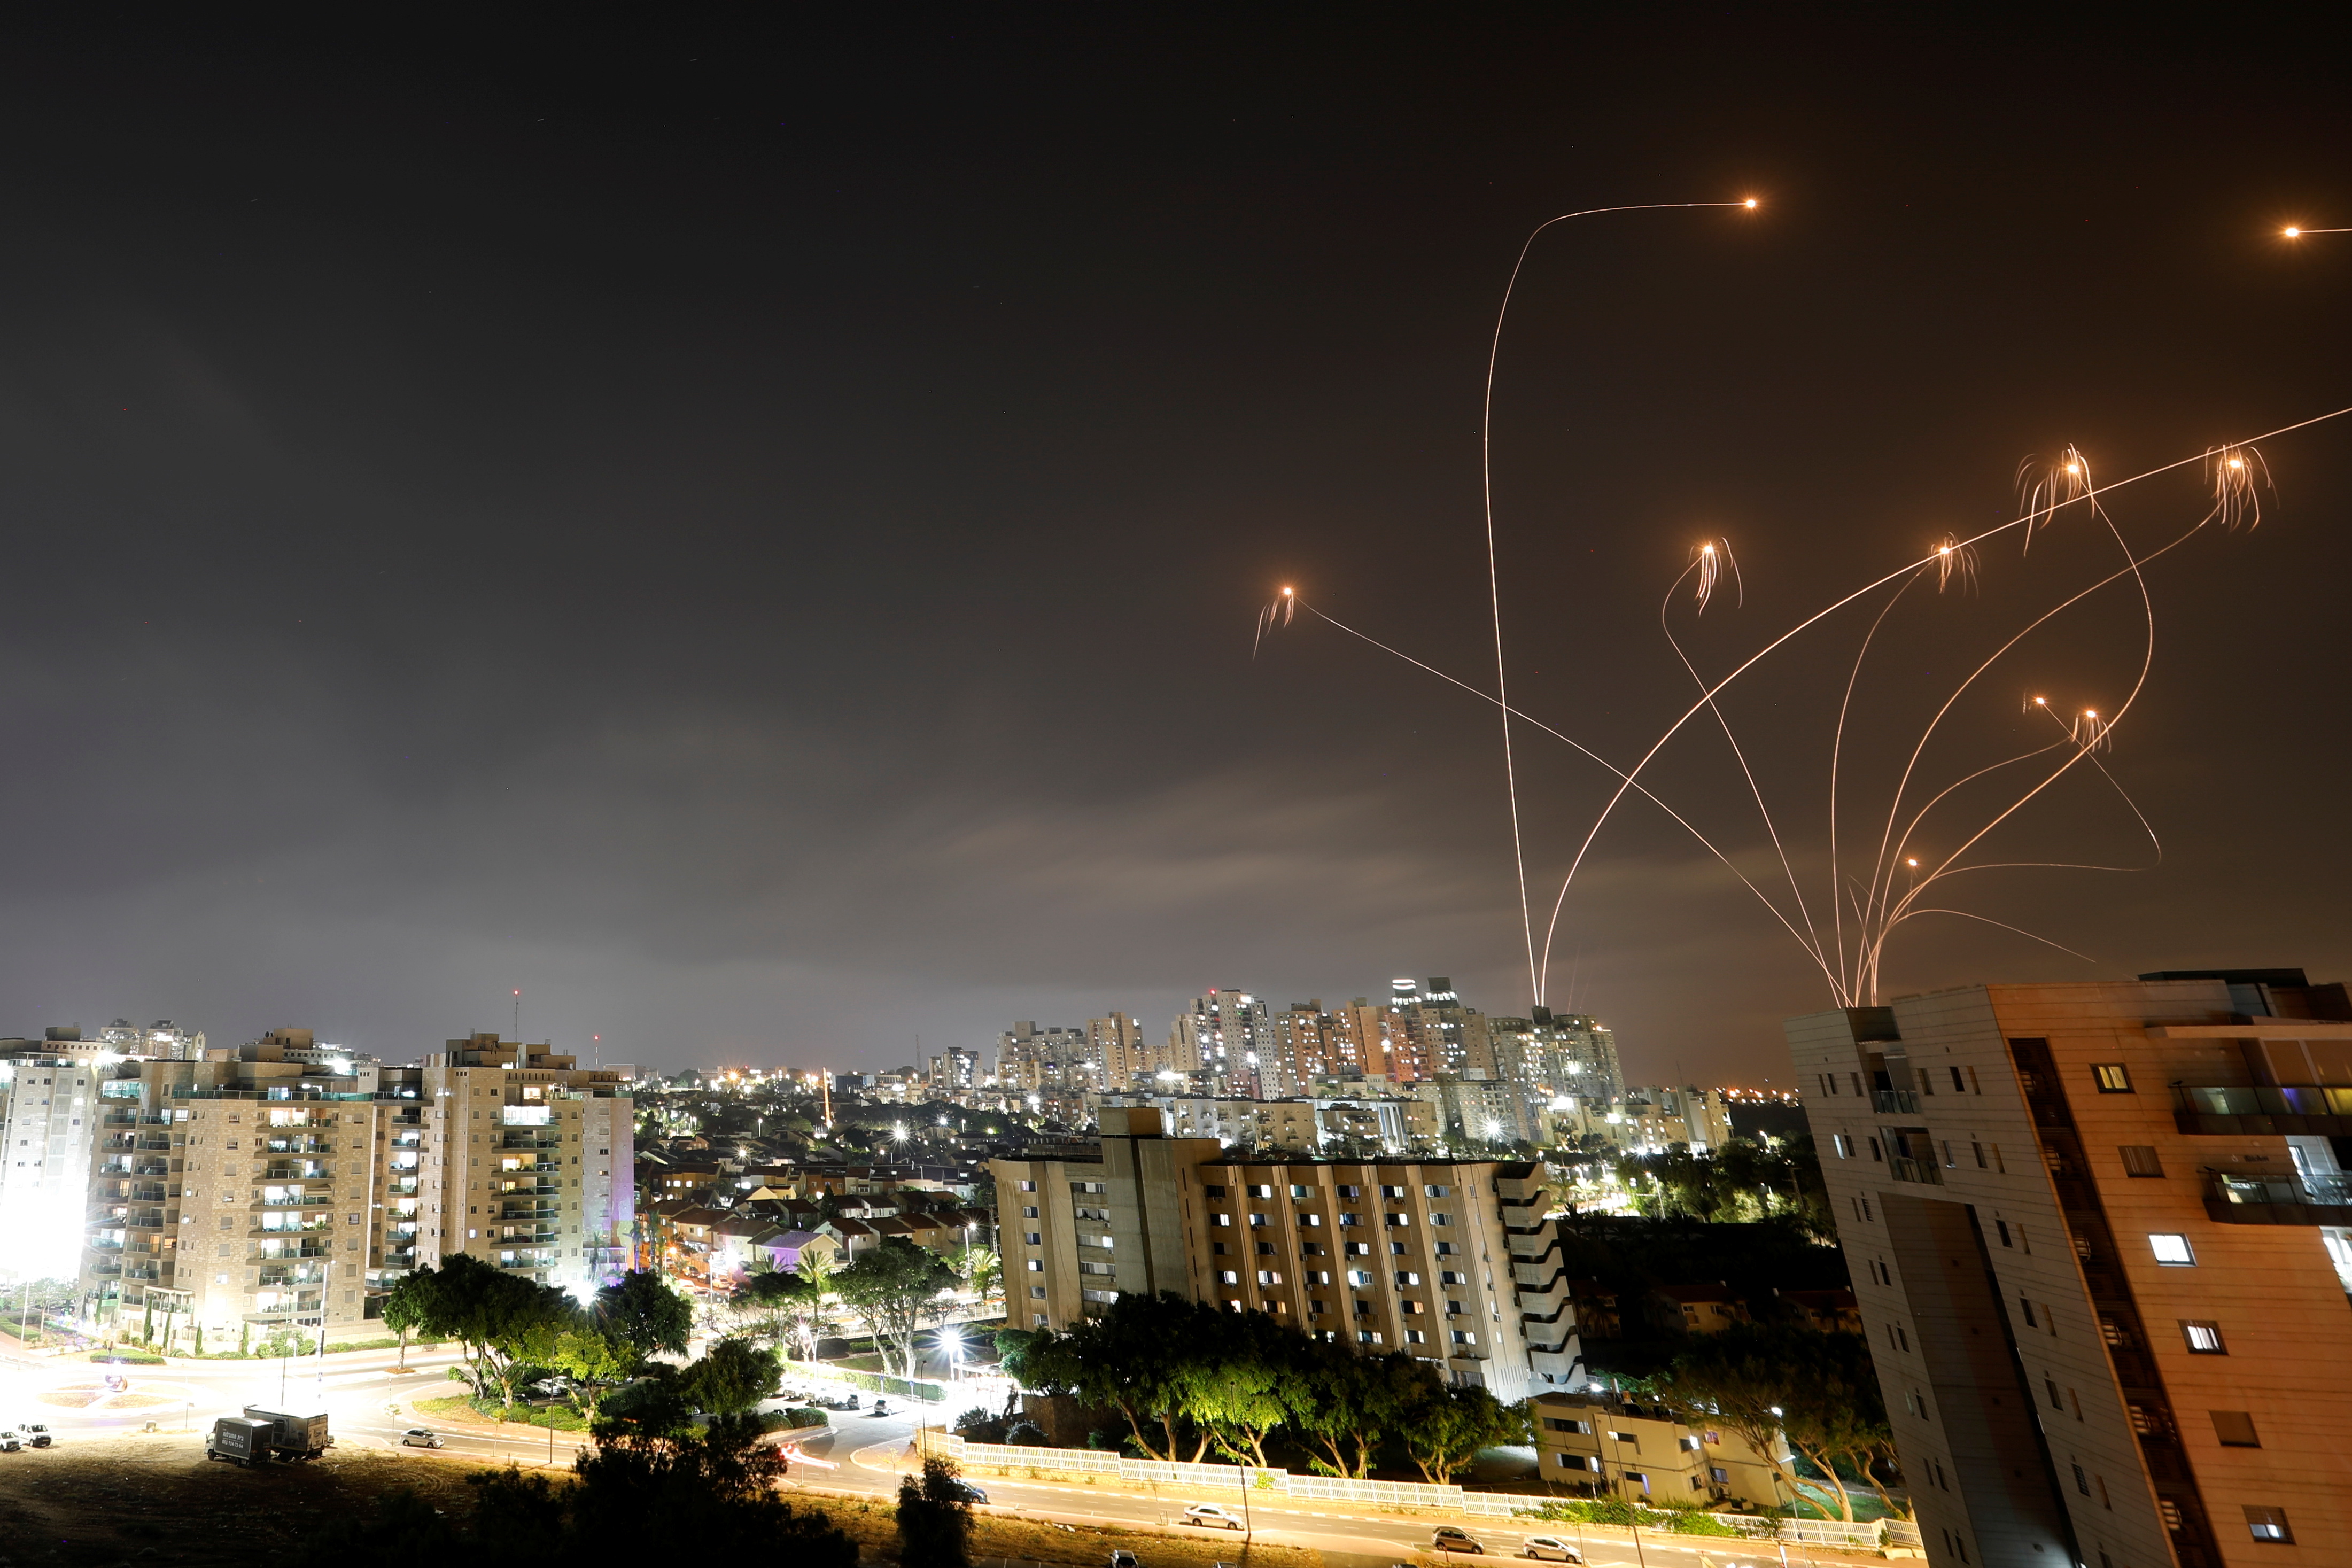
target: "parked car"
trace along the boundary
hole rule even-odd
[[[1580,1551],[1576,1547],[1556,1537],[1540,1535],[1528,1538],[1526,1542],[1526,1555],[1530,1558],[1541,1560],[1555,1559],[1564,1563],[1582,1564],[1585,1560]]]
[[[53,1436],[50,1428],[44,1423],[32,1422],[21,1424],[16,1429],[22,1441],[27,1446],[37,1448],[45,1448],[52,1446]]]
[[[1108,1568],[1140,1568],[1139,1559],[1131,1550],[1118,1549],[1110,1552]]]
[[[444,1440],[431,1429],[418,1427],[404,1430],[400,1439],[402,1446],[416,1447],[437,1449],[445,1447]]]
[[[0,1452],[16,1452],[20,1450],[22,1443],[18,1433],[13,1429],[0,1429]]]
[[[887,1415],[890,1413],[888,1405],[885,1400],[877,1398],[871,1406],[870,1415],[877,1416],[882,1416]]]
[[[966,1503],[985,1504],[991,1502],[987,1493],[980,1487],[961,1479],[953,1479],[950,1484],[954,1495]]]
[[[1458,1527],[1438,1527],[1432,1534],[1432,1549],[1439,1552],[1483,1554],[1485,1551],[1483,1544]]]
[[[1196,1503],[1186,1508],[1182,1516],[1182,1522],[1199,1526],[1238,1530],[1244,1528],[1243,1521],[1219,1505],[1211,1503]]]

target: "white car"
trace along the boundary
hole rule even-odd
[[[1182,1523],[1207,1527],[1218,1527],[1237,1530],[1244,1528],[1243,1521],[1219,1505],[1208,1503],[1196,1503],[1186,1508],[1182,1516]]]
[[[419,1427],[407,1429],[401,1435],[400,1445],[436,1449],[445,1447],[442,1437],[430,1429]]]
[[[21,1423],[16,1429],[22,1442],[35,1448],[45,1448],[52,1446],[53,1436],[50,1429],[46,1424],[38,1422]]]
[[[1555,1559],[1564,1563],[1582,1564],[1585,1560],[1580,1551],[1576,1547],[1556,1537],[1549,1536],[1533,1536],[1527,1540],[1525,1547],[1527,1556],[1532,1559]]]

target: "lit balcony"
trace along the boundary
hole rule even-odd
[[[2273,1180],[2214,1172],[2209,1173],[2204,1203],[2210,1218],[2221,1223],[2339,1226],[2352,1225],[2352,1177],[2341,1173]]]
[[[2228,1136],[2265,1135],[2352,1136],[2352,1088],[2316,1086],[2219,1087],[2175,1085],[2177,1130],[2186,1134]]]

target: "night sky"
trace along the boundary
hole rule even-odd
[[[1122,1006],[1160,1037],[1179,1001],[1213,984],[1330,1003],[1435,973],[1494,1013],[1529,1000],[1493,709],[1304,616],[1251,656],[1256,611],[1287,583],[1324,610],[1475,684],[1493,679],[1477,447],[1487,334],[1514,254],[1536,222],[1589,205],[1761,197],[1759,212],[1633,215],[1551,230],[1523,275],[1496,384],[1495,497],[1515,696],[1526,710],[1625,761],[1688,703],[1658,603],[1703,536],[1733,542],[1746,595],[1671,612],[1701,668],[1720,670],[1830,598],[2015,512],[2017,469],[2076,444],[2106,480],[2352,403],[2352,234],[2281,242],[2280,225],[2352,226],[2352,158],[2338,42],[2248,16],[1969,29],[1820,11],[898,8],[862,25],[589,21],[444,28],[386,11],[363,33],[293,23],[17,25],[0,37],[0,524],[6,537],[0,1031],[170,1016],[230,1044],[283,1024],[402,1060],[466,1029],[512,1025],[614,1061],[873,1066]],[[2103,758],[2164,841],[2152,872],[1982,872],[1945,901],[2036,931],[2094,962],[1948,916],[1906,925],[1888,949],[1885,991],[2250,963],[2351,976],[2345,685],[2352,417],[2270,442],[2260,528],[2199,534],[2147,572],[2159,628],[2147,689]],[[1797,944],[1654,809],[1629,806],[1603,836],[1562,913],[1550,998],[1612,1021],[1637,1080],[1786,1079],[1778,1019],[1831,1000]],[[1984,548],[1979,595],[1913,589],[1857,690],[1843,833],[1874,842],[1906,739],[1990,645],[2119,559],[2081,515]],[[1934,785],[2048,737],[2021,697],[2113,710],[2140,667],[2140,606],[2126,584],[2053,625],[1965,699],[1921,767]],[[1820,910],[1829,724],[1870,608],[1794,645],[1725,700]],[[1990,841],[1987,858],[2148,863],[2149,840],[2106,784],[2081,769]],[[1540,921],[1606,780],[1556,742],[1522,733],[1522,796]],[[1720,731],[1692,726],[1656,784],[1760,879],[1774,864]],[[2117,492],[2111,515],[2141,549],[2180,534],[2204,510],[2196,468]]]

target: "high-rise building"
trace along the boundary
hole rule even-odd
[[[419,1165],[416,1246],[420,1261],[460,1250],[546,1283],[578,1289],[609,1272],[629,1234],[634,1215],[634,1104],[615,1069],[579,1068],[574,1057],[478,1032],[423,1058],[415,1072],[429,1105]]]
[[[1167,1292],[1255,1311],[1371,1354],[1397,1350],[1436,1364],[1453,1383],[1483,1384],[1510,1401],[1542,1384],[1572,1385],[1580,1376],[1580,1354],[1541,1164],[1459,1161],[1253,1161],[1234,1156],[1213,1138],[1168,1138],[1157,1109],[1104,1107],[1099,1151],[1092,1159],[994,1160],[1009,1321],[1021,1326],[1063,1328],[1107,1310],[1121,1292]]]
[[[2352,1003],[2342,985],[2310,986],[2299,970],[2163,972],[2129,983],[1969,986],[1790,1020],[1786,1032],[1928,1555],[1935,1564],[2074,1563],[2122,1568],[2340,1561],[2352,1533],[2352,1488],[2340,1456],[2342,1413],[2352,1408],[2352,1183],[2338,1163],[2352,1135]]]
[[[1192,1060],[1213,1095],[1259,1100],[1287,1091],[1277,1085],[1272,1087],[1274,1047],[1272,1026],[1268,1005],[1245,992],[1232,988],[1213,988],[1177,1016],[1171,1029],[1171,1053]]]
[[[1020,1021],[1000,1037],[996,1071],[997,1085],[1008,1092],[1023,1094],[1080,1093],[1101,1087],[1104,1065],[1097,1043],[1085,1029],[1039,1026],[1033,1021]]]
[[[84,1207],[100,1116],[100,1091],[106,1068],[99,1047],[76,1041],[41,1042],[0,1041],[0,1269],[7,1279],[72,1277],[81,1254]]]
[[[1107,1016],[1089,1020],[1087,1029],[1091,1055],[1102,1067],[1099,1088],[1122,1089],[1131,1086],[1139,1079],[1150,1079],[1155,1068],[1138,1022],[1122,1012],[1115,1011]]]

